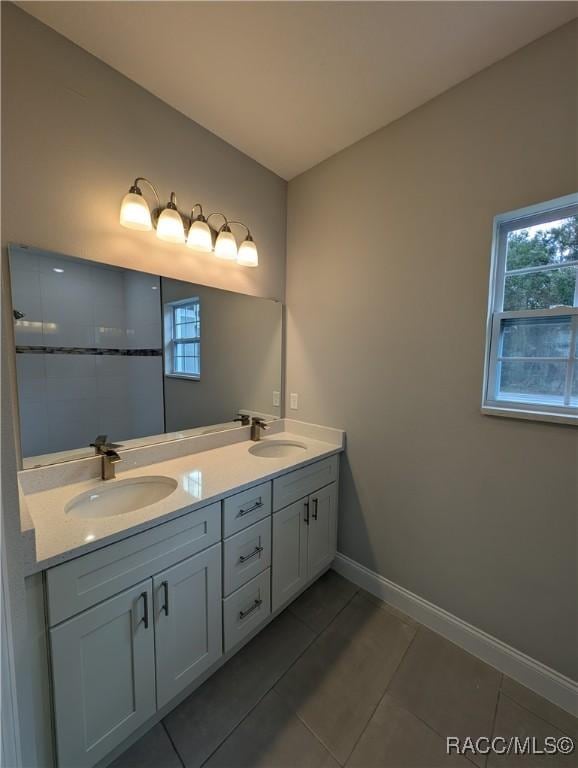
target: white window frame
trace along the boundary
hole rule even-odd
[[[164,307],[165,321],[165,374],[167,377],[183,379],[194,381],[199,381],[201,377],[201,329],[200,306],[200,298],[196,296],[181,300],[168,303]],[[199,335],[195,337],[190,337],[176,338],[175,329],[175,310],[191,304],[197,304],[199,307]],[[175,371],[176,345],[184,343],[197,343],[199,351],[199,374],[188,374],[184,372]]]
[[[558,307],[550,309],[503,311],[503,304],[506,274],[507,238],[509,232],[538,224],[578,215],[578,193],[502,214],[494,218],[485,354],[484,375],[482,397],[482,412],[491,415],[564,423],[578,425],[578,408],[569,404],[569,395],[575,362],[574,353],[578,329],[578,278],[576,282],[573,307]],[[501,323],[506,318],[536,318],[540,317],[571,317],[571,333],[569,358],[547,358],[549,362],[564,361],[567,365],[566,404],[562,405],[541,404],[522,396],[508,400],[495,397],[501,350]],[[508,274],[525,274],[564,267],[578,267],[578,259],[551,266],[530,267],[513,271]],[[534,357],[527,359],[533,362],[540,362],[546,358]]]

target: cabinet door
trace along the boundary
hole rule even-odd
[[[95,764],[155,713],[154,636],[151,579],[141,583],[53,628],[50,632],[54,687],[54,704],[59,768],[86,768]]]
[[[220,543],[155,576],[153,582],[155,607],[154,612],[156,645],[157,703],[159,709],[213,664],[222,654],[221,567],[221,545]]]
[[[273,515],[272,592],[272,608],[274,612],[291,599],[307,583],[307,539],[309,512],[309,499],[303,499],[288,506]]]
[[[310,518],[308,548],[308,562],[307,575],[309,580],[314,577],[331,563],[335,556],[337,543],[337,495],[336,484],[334,483],[311,495],[310,500]]]

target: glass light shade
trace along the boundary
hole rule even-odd
[[[210,228],[206,222],[198,220],[191,223],[187,239],[187,246],[194,249],[205,252],[210,252],[212,249],[212,240]]]
[[[160,215],[157,224],[157,236],[162,240],[173,243],[181,244],[185,243],[185,237],[183,221],[178,211],[170,208],[165,208]]]
[[[237,246],[235,238],[232,232],[224,230],[222,230],[217,237],[215,245],[215,256],[222,259],[231,260],[235,260],[237,257]]]
[[[254,241],[248,239],[243,241],[239,249],[237,259],[237,263],[244,266],[253,267],[258,266],[258,252]]]
[[[148,231],[152,229],[152,224],[150,211],[147,203],[143,196],[129,191],[124,197],[121,204],[120,217],[120,224],[125,227],[132,229],[144,231]]]

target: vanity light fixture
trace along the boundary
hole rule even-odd
[[[191,248],[204,252],[211,252],[213,247],[212,234],[211,230],[203,213],[202,204],[196,203],[193,207],[191,213],[191,222],[187,238],[187,246]],[[198,207],[200,212],[198,216],[194,219],[194,210]]]
[[[224,214],[215,212],[205,217],[201,203],[195,203],[189,217],[179,211],[175,193],[171,192],[170,198],[165,207],[161,205],[159,195],[154,185],[144,177],[137,177],[122,201],[120,213],[120,224],[128,228],[147,232],[155,228],[158,239],[177,244],[184,244],[193,250],[208,253],[213,252],[217,258],[233,261],[240,265],[254,267],[258,266],[258,255],[255,243],[248,227],[240,221],[229,221]],[[140,188],[141,183],[148,185],[154,194],[155,206],[152,212]],[[232,224],[243,226],[247,233],[246,237],[239,247],[230,226]],[[213,216],[220,216],[224,222],[217,231],[208,221]],[[197,208],[199,214],[194,216]]]
[[[245,239],[241,244],[238,251],[237,259],[237,263],[243,266],[254,267],[258,267],[258,252],[250,231],[248,227],[240,222],[229,222],[238,224],[242,226],[248,231]]]
[[[237,256],[237,243],[228,223],[226,222],[221,226],[216,239],[214,252],[216,257],[225,260],[236,260]]]
[[[139,182],[145,182],[152,190],[156,200],[157,206],[157,210],[161,208],[160,199],[156,189],[152,183],[143,177],[137,177],[128,192],[124,197],[121,204],[120,217],[120,224],[125,227],[132,229],[143,231],[148,231],[152,230],[153,226],[150,209],[145,199],[139,186]]]
[[[161,212],[159,216],[156,228],[157,237],[162,240],[173,243],[180,244],[185,244],[185,232],[182,217],[177,208],[175,192],[171,192],[170,199],[166,206]]]

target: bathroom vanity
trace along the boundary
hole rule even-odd
[[[98,457],[20,472],[21,504],[29,574],[42,574],[56,765],[60,768],[80,768],[105,764],[197,687],[329,567],[336,553],[339,458],[345,436],[340,431],[282,419],[271,424],[263,441],[251,442],[247,427],[122,452],[116,480],[100,480]]]

